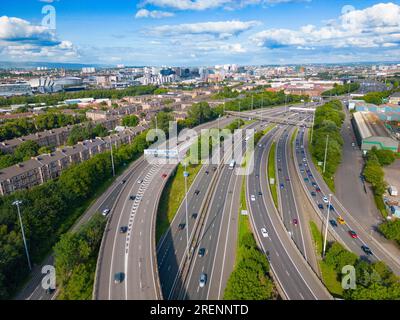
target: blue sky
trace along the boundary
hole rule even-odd
[[[377,61],[398,61],[400,56],[400,6],[398,1],[387,2],[364,0],[340,1],[312,0],[114,0],[1,0],[0,17],[0,61],[36,61],[139,65],[209,65],[235,63],[240,64],[274,64]],[[47,5],[54,6],[56,15],[56,30],[42,25],[42,8]]]

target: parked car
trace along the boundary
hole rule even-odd
[[[131,195],[129,199],[131,200],[135,200],[136,198],[136,196],[135,195]]]

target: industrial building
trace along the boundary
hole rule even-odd
[[[400,121],[400,105],[396,104],[386,104],[378,105],[367,103],[363,101],[357,101],[353,100],[348,102],[348,106],[349,110],[355,109],[356,111],[365,112],[369,112],[373,113],[382,121]]]
[[[352,122],[355,129],[356,136],[358,143],[361,147],[361,150],[365,153],[375,147],[378,149],[390,150],[394,152],[399,152],[399,141],[391,136],[389,132],[382,122],[374,113],[368,112],[354,112]]]

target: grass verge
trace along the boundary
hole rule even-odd
[[[274,142],[271,147],[270,149],[268,161],[268,177],[270,185],[270,188],[273,200],[276,208],[278,209],[278,200],[277,189],[276,182],[277,184],[276,173],[275,162],[276,146],[276,142]],[[275,179],[274,184],[270,183],[271,178]]]
[[[162,193],[158,207],[156,227],[156,244],[160,240],[161,236],[167,231],[181,204],[185,197],[185,183],[183,174],[184,172],[184,166],[180,163],[174,173],[170,176]],[[187,179],[187,184],[188,190],[202,167],[202,165],[198,164],[196,165],[190,165],[186,168],[189,173],[189,177]]]

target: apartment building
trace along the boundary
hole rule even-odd
[[[63,171],[71,165],[83,162],[98,154],[110,149],[110,142],[115,146],[131,143],[134,137],[145,130],[145,127],[139,126],[132,129],[128,129],[122,132],[114,134],[110,136],[102,138],[97,138],[80,142],[74,146],[60,148],[50,154],[45,154],[34,157],[31,159],[10,167],[6,168],[0,170],[0,195],[6,195],[18,190],[28,189],[60,176]]]

